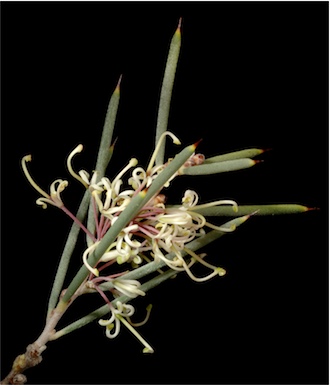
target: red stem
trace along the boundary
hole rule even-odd
[[[94,236],[83,224],[80,220],[63,205],[63,206],[60,207],[75,223],[79,225],[79,226],[93,241],[94,242],[98,241],[97,240]]]

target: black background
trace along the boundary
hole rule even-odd
[[[199,150],[209,156],[246,147],[272,148],[263,156],[264,162],[249,170],[195,179],[186,177],[173,183],[168,198],[177,202],[186,188],[198,189],[201,201],[231,197],[241,204],[284,202],[300,203],[322,209],[295,216],[256,218],[207,249],[210,260],[226,268],[228,275],[203,284],[194,283],[184,274],[149,293],[146,299],[140,300],[137,317],[143,317],[145,305],[152,301],[154,306],[150,322],[140,330],[155,349],[154,356],[142,355],[139,343],[124,329],[116,340],[107,340],[103,328],[94,323],[49,345],[41,365],[26,372],[30,383],[326,383],[328,376],[328,265],[327,245],[328,231],[328,2],[196,2],[118,3],[112,2],[6,3],[2,5],[2,269],[1,376],[6,375],[14,358],[36,339],[43,327],[46,305],[57,262],[71,222],[53,207],[43,210],[35,205],[37,194],[27,183],[20,169],[20,158],[30,152],[34,159],[29,167],[35,179],[45,188],[56,178],[66,176],[65,157],[80,142],[86,149],[76,160],[76,166],[92,170],[108,101],[119,77],[123,73],[116,133],[118,141],[109,174],[113,175],[134,155],[145,165],[152,150],[158,98],[169,42],[182,15],[182,47],[174,90],[169,129],[177,134],[185,146],[203,137]],[[63,196],[68,207],[75,211],[82,193],[79,184],[73,181]],[[102,304],[101,298],[76,304],[75,317]],[[78,252],[71,270],[72,275],[81,259]],[[177,149],[169,145],[171,156]]]

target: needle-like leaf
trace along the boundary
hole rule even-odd
[[[178,59],[180,51],[181,41],[181,20],[180,18],[178,26],[171,41],[167,60],[163,80],[160,96],[156,130],[155,145],[156,146],[162,134],[167,130],[171,99],[173,86],[174,82]],[[165,145],[165,141],[161,146],[156,158],[156,164],[159,165],[164,163]]]
[[[120,85],[122,76],[120,76],[119,80],[115,89],[110,99],[105,120],[102,133],[98,154],[95,169],[97,172],[97,181],[99,181],[104,175],[107,167],[112,155],[113,151],[113,145],[111,145],[116,118],[120,99]],[[93,234],[95,231],[95,219],[92,206],[90,203],[88,212],[87,225],[88,230]],[[89,237],[87,235],[86,240],[89,247],[92,243]]]
[[[199,209],[197,205],[193,210],[205,216],[218,216],[233,217],[245,215],[254,212],[256,216],[273,215],[294,214],[306,212],[312,209],[302,205],[294,204],[271,204],[267,205],[239,205],[236,213],[231,207],[225,206],[217,206],[201,208]]]
[[[98,174],[98,180],[104,176],[109,160],[111,152],[111,145],[116,118],[120,99],[120,91],[121,75],[115,89],[110,99],[105,120],[100,143],[96,164],[95,169]]]
[[[228,153],[208,158],[205,159],[204,164],[221,162],[231,160],[246,158],[253,158],[265,152],[265,150],[256,148],[252,148],[250,149],[246,149]]]
[[[250,168],[260,161],[258,161],[247,158],[241,158],[243,159],[238,159],[225,161],[221,162],[213,163],[198,165],[190,167],[186,167],[181,170],[180,169],[180,173],[184,175],[191,175],[195,176],[200,175],[204,175],[235,171],[248,168]]]

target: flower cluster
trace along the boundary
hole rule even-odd
[[[140,285],[138,281],[125,279],[126,270],[121,273],[99,275],[115,262],[119,265],[130,263],[133,268],[151,260],[162,261],[170,268],[177,271],[186,271],[190,278],[198,282],[207,280],[217,275],[225,275],[225,270],[204,261],[205,254],[198,255],[185,246],[194,239],[205,234],[205,227],[221,231],[232,231],[236,228],[212,225],[195,209],[218,205],[231,205],[237,212],[237,203],[231,200],[222,200],[202,205],[198,204],[198,194],[192,190],[185,191],[180,205],[174,206],[166,205],[166,196],[159,191],[146,203],[132,220],[121,230],[116,239],[108,248],[101,258],[96,266],[89,266],[88,257],[97,247],[104,236],[137,194],[152,184],[154,180],[171,161],[161,165],[155,165],[155,159],[161,143],[169,135],[175,144],[180,144],[178,138],[170,132],[165,132],[161,137],[146,169],[139,166],[137,159],[133,158],[128,163],[112,180],[106,177],[99,178],[96,170],[91,176],[86,170],[81,170],[76,174],[72,165],[73,157],[82,151],[83,145],[77,146],[69,155],[67,161],[67,167],[70,174],[87,188],[91,195],[91,203],[94,215],[94,229],[87,229],[64,205],[60,195],[69,182],[58,179],[52,183],[49,195],[34,182],[27,169],[26,162],[31,160],[31,156],[27,156],[22,159],[23,171],[32,185],[43,197],[36,202],[46,208],[48,203],[59,207],[75,220],[88,235],[91,241],[82,257],[83,262],[90,272],[87,282],[88,287],[97,290],[109,305],[111,316],[108,320],[100,320],[100,324],[106,327],[106,335],[111,339],[119,333],[120,322],[129,328],[133,327],[129,319],[134,312],[134,306],[117,302],[115,307],[104,293],[98,286],[105,281],[111,281],[113,285],[112,293],[115,298],[123,294],[132,298],[146,293],[139,289]],[[196,277],[190,269],[197,261],[212,271],[204,277]],[[192,167],[203,163],[205,157],[201,154],[192,154],[190,158],[184,163],[183,167]],[[181,173],[179,169],[166,183],[163,187],[168,187],[172,179]],[[151,352],[152,348],[140,337],[146,347],[145,352]],[[130,171],[130,176],[125,184],[123,180],[124,175]]]
[[[208,227],[221,231],[233,231],[226,227],[216,226],[207,222],[204,216],[193,210],[197,208],[215,205],[232,205],[234,210],[237,210],[237,203],[231,200],[222,200],[203,205],[198,205],[198,196],[195,191],[187,190],[182,199],[182,204],[177,207],[165,206],[166,196],[158,193],[145,205],[131,222],[121,231],[116,240],[109,247],[100,260],[100,262],[109,262],[115,260],[119,265],[129,261],[134,265],[139,265],[150,256],[157,260],[162,260],[171,268],[177,270],[186,270],[193,279],[200,281],[191,272],[182,255],[183,250],[187,252],[185,245],[197,237],[206,233],[204,228]],[[96,242],[86,250],[83,256],[83,260],[87,268],[95,275],[99,275],[97,268],[89,266],[87,260],[88,254],[93,251],[106,232],[115,222],[123,210],[127,207],[134,196],[144,188],[149,186],[166,165],[153,166],[157,151],[157,146],[146,171],[141,166],[137,167],[138,162],[134,157],[112,181],[104,176],[98,183],[96,172],[89,180],[89,175],[85,170],[81,170],[77,175],[69,163],[68,167],[71,174],[89,188],[93,199],[96,229]],[[203,261],[203,259],[190,253],[192,257],[213,270],[211,275],[203,278],[204,281],[217,273],[223,275],[224,271]],[[200,163],[203,158],[202,154],[193,154],[185,164],[184,168]],[[131,188],[124,188],[122,177],[132,168],[128,184]],[[82,146],[78,146],[70,155],[70,162],[74,154],[82,150]],[[170,135],[175,143],[179,143],[178,139],[171,133],[167,132],[162,136]]]

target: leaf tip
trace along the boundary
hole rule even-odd
[[[182,21],[182,17],[180,17],[179,20],[177,30],[181,31]]]
[[[120,86],[122,78],[123,75],[121,74],[117,83],[117,85],[115,91],[116,92],[120,92]]]
[[[180,38],[181,36],[182,19],[182,18],[183,17],[180,17],[177,28],[175,32],[174,36],[176,36]]]
[[[247,215],[248,218],[250,218],[250,217],[255,215],[261,210],[259,209],[257,210],[256,210],[250,214]]]
[[[116,144],[118,140],[118,138],[117,136],[113,142],[110,147],[110,151],[113,151]]]
[[[322,210],[318,207],[310,207],[304,206],[306,212],[309,211],[319,211]]]
[[[199,144],[200,144],[203,139],[202,138],[198,140],[198,141],[193,144],[192,145],[192,146],[194,149],[195,150]]]

